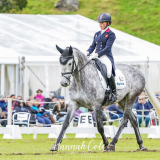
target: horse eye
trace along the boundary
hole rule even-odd
[[[71,63],[68,64],[71,65]]]

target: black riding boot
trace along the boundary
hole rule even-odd
[[[110,99],[110,103],[112,103],[116,102],[117,98],[116,95],[117,97],[116,92],[116,88],[115,79],[113,75],[112,74],[111,78],[108,78],[108,80],[110,84],[111,89],[112,93],[111,91],[112,95]]]

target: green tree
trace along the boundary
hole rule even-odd
[[[26,7],[27,3],[27,0],[13,0],[16,1],[16,4],[19,8],[21,10]]]
[[[18,10],[16,11],[21,10],[25,7],[26,7],[27,3],[27,0],[0,0],[0,13],[7,13],[11,11],[12,10]]]

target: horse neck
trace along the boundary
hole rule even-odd
[[[84,78],[88,73],[88,67],[93,67],[93,65],[89,64],[91,63],[88,64],[80,71],[74,76],[76,84],[78,82],[80,86],[82,83],[82,79],[84,82],[85,78]],[[76,72],[84,66],[88,61],[88,60],[87,56],[80,52],[75,52],[74,55],[77,59],[78,61],[76,65],[77,65],[77,67]]]
[[[78,61],[77,64],[78,69],[82,68],[88,61],[88,60],[87,56],[82,53],[80,54],[81,53],[77,53],[76,55],[75,53],[75,57],[76,57]]]

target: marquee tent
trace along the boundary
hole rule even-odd
[[[37,89],[41,88],[44,92],[44,95],[48,95],[49,92],[57,90],[60,86],[60,75],[59,54],[55,47],[57,43],[62,49],[70,45],[77,48],[85,53],[92,42],[94,34],[99,30],[99,26],[97,22],[80,15],[34,15],[12,14],[0,14],[0,57],[1,81],[0,90],[3,95],[15,93],[17,95],[22,93],[24,98],[35,95]],[[150,83],[151,88],[155,92],[160,90],[160,75],[159,77],[160,69],[160,46],[151,43],[135,37],[115,29],[111,28],[116,33],[116,39],[113,48],[113,53],[116,63],[125,63],[130,64],[141,69]]]

